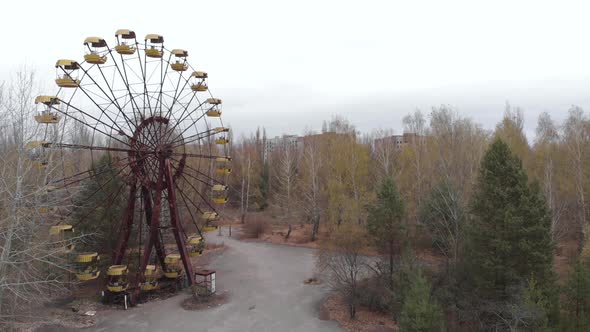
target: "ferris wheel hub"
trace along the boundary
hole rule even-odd
[[[131,168],[135,176],[147,187],[154,190],[157,189],[157,184],[161,166],[166,159],[169,159],[174,172],[173,179],[175,180],[182,175],[186,159],[185,148],[182,139],[175,138],[176,135],[172,135],[170,127],[170,119],[159,116],[153,116],[144,119],[141,121],[130,140],[130,144],[131,150],[128,154],[131,162]]]
[[[156,145],[155,152],[156,156],[161,160],[163,160],[167,159],[171,157],[174,150],[172,144],[167,143],[165,144],[161,144],[157,146]]]

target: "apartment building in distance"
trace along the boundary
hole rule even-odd
[[[400,149],[404,146],[410,144],[415,144],[422,136],[418,135],[414,133],[405,133],[402,135],[394,135],[381,138],[374,140],[373,144],[373,148],[377,148],[381,145],[385,145],[392,144],[396,149]]]
[[[303,137],[296,135],[284,135],[280,136],[276,136],[273,138],[267,138],[264,147],[264,160],[267,160],[268,156],[273,153],[273,151],[281,149],[289,148],[293,148],[297,150],[301,149],[303,145]]]

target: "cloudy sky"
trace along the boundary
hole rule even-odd
[[[115,29],[128,28],[136,31],[141,40],[146,33],[162,33],[167,48],[183,48],[189,51],[190,64],[209,72],[211,92],[224,100],[224,119],[239,133],[249,132],[258,126],[265,126],[270,135],[285,133],[301,134],[307,129],[320,129],[321,122],[335,114],[342,114],[363,131],[379,128],[391,128],[400,133],[402,116],[418,108],[428,113],[432,106],[447,104],[491,129],[501,117],[506,101],[524,109],[528,134],[533,132],[537,115],[546,110],[557,119],[563,119],[572,103],[590,110],[590,4],[584,1],[372,1],[270,0],[166,1],[104,1],[91,3],[83,1],[20,1],[3,2],[0,14],[0,26],[3,32],[0,80],[8,79],[10,72],[25,64],[37,70],[40,84],[50,93],[53,88],[54,63],[57,58],[81,59],[84,53],[82,42],[86,36],[101,36],[114,43]]]

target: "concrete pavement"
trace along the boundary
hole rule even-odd
[[[99,317],[98,324],[88,331],[205,331],[210,332],[233,331],[340,331],[338,324],[332,321],[323,321],[318,318],[320,302],[328,291],[325,285],[304,285],[303,280],[313,275],[315,259],[314,250],[305,248],[275,245],[266,243],[237,241],[226,236],[218,237],[217,232],[207,233],[206,240],[210,242],[224,242],[228,248],[213,259],[209,266],[217,271],[217,292],[228,290],[230,294],[230,302],[218,307],[199,311],[186,311],[179,306],[189,294],[183,294],[164,300],[147,303],[127,311],[121,310],[108,313]]]

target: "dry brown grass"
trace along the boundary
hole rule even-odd
[[[330,295],[324,302],[321,307],[320,319],[327,320],[333,320],[339,323],[342,328],[347,331],[353,331],[358,332],[367,331],[389,331],[394,332],[399,331],[398,327],[395,321],[386,314],[383,314],[372,312],[366,308],[362,307],[358,307],[356,313],[356,319],[352,320],[349,317],[349,312],[346,304],[338,295]]]
[[[229,302],[230,298],[229,293],[226,291],[222,292],[219,292],[207,297],[196,297],[192,296],[184,300],[181,305],[185,310],[201,310],[208,309],[220,306]]]
[[[253,218],[247,221],[242,227],[242,238],[257,239],[269,229],[270,224],[268,219],[262,217],[258,217],[255,219]]]

